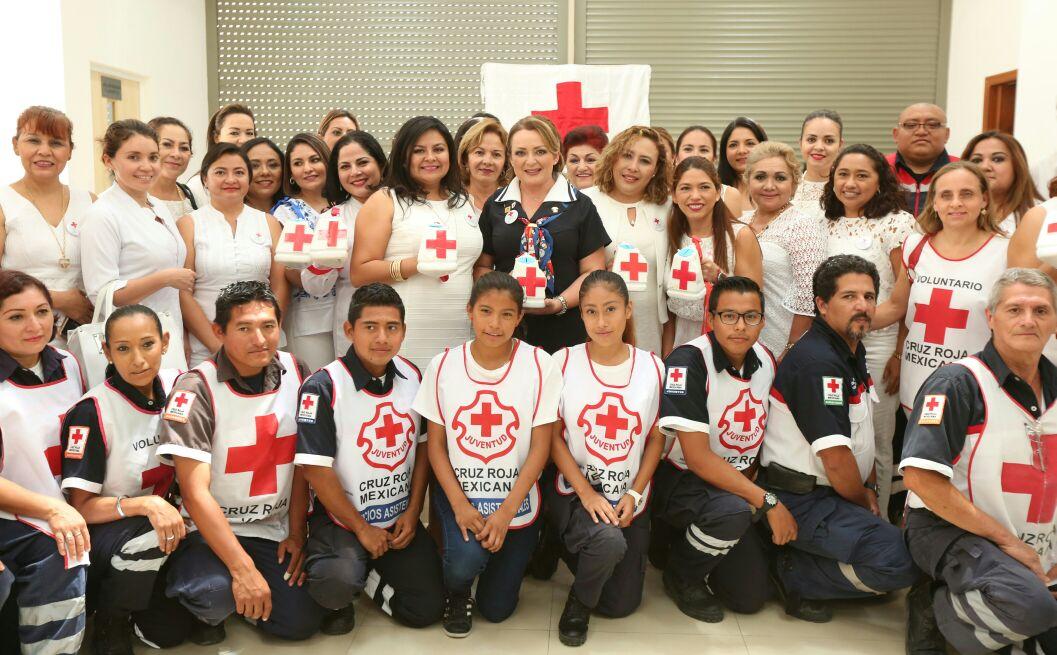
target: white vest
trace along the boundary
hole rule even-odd
[[[510,493],[530,450],[533,420],[541,397],[543,379],[539,358],[547,355],[539,349],[517,340],[504,375],[495,383],[473,380],[468,372],[469,344],[446,350],[438,366],[435,386],[438,405],[446,432],[448,457],[455,474],[468,500],[485,518],[495,512]],[[538,483],[534,482],[526,498],[520,505],[509,527],[514,529],[530,525],[535,521],[540,509],[540,492]]]
[[[256,395],[248,395],[235,391],[230,384],[218,382],[216,364],[210,359],[196,367],[211,392],[214,404],[215,425],[212,443],[210,492],[221,507],[236,535],[282,541],[288,534],[287,517],[291,493],[297,435],[295,418],[300,380],[296,359],[288,353],[279,351],[277,355],[286,371],[277,390]]]
[[[961,453],[956,456],[951,483],[978,508],[1015,534],[1039,554],[1044,572],[1057,563],[1057,546],[1054,542],[1055,523],[1054,518],[1057,505],[1057,411],[1051,403],[1037,421],[1002,389],[990,369],[974,356],[956,362],[970,370],[978,384],[987,410],[982,431],[972,431],[967,434]],[[1042,444],[1033,444],[1028,428],[1038,425]],[[926,506],[914,493],[908,493],[909,507],[921,508]]]
[[[333,382],[333,407],[337,446],[334,468],[346,494],[365,521],[378,528],[388,528],[407,509],[419,435],[421,419],[411,408],[420,384],[419,372],[403,358],[395,357],[393,363],[404,377],[394,376],[392,389],[386,394],[379,396],[364,390],[357,391],[349,371],[341,360],[336,360],[325,367]],[[342,525],[331,513],[334,523]]]
[[[590,360],[585,344],[569,347],[563,374],[564,383],[558,411],[564,425],[563,436],[572,455],[588,482],[615,506],[631,486],[639,470],[645,445],[657,420],[659,409],[662,365],[655,355],[637,348],[631,350],[631,370],[628,383],[620,386],[606,384],[599,379]],[[573,489],[559,471],[556,481],[557,491],[565,496],[573,493]],[[635,512],[636,517],[645,510],[647,503],[640,503]],[[648,497],[652,486],[648,483],[642,496]]]
[[[80,366],[70,353],[56,349],[65,358],[61,361],[66,375],[61,379],[37,386],[21,386],[9,380],[0,383],[0,431],[3,441],[3,459],[0,476],[30,491],[58,499],[64,499],[60,486],[62,456],[59,433],[63,417],[83,393]],[[0,511],[0,518],[18,520],[51,535],[47,521]]]
[[[903,260],[912,281],[905,320],[908,332],[904,345],[900,384],[900,402],[906,408],[912,407],[917,392],[929,374],[941,366],[965,357],[982,349],[991,335],[983,312],[992,286],[1006,268],[1009,239],[997,235],[988,240],[977,252],[962,260],[950,260],[940,256],[928,242],[920,250],[916,265],[908,261],[925,235],[915,233],[909,236],[903,246]]]
[[[707,372],[707,408],[709,420],[709,443],[711,450],[739,471],[748,470],[756,461],[762,444],[770,406],[770,394],[775,374],[775,361],[769,351],[760,343],[754,344],[753,349],[761,364],[748,380],[715,369],[711,340],[704,334],[686,344],[700,349]],[[686,470],[687,466],[680,442],[676,436],[666,456],[667,460],[680,470]]]

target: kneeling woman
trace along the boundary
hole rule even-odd
[[[126,305],[116,310],[106,321],[104,353],[111,364],[106,381],[90,390],[63,419],[63,488],[69,495],[71,504],[84,516],[90,528],[93,545],[89,575],[89,604],[95,608],[94,652],[132,655],[130,619],[141,620],[132,613],[148,609],[158,572],[187,532],[179,512],[167,499],[173,479],[173,468],[156,460],[164,401],[179,371],[159,369],[169,340],[155,311],[142,305]]]
[[[432,501],[440,520],[443,538],[442,565],[447,600],[443,622],[446,635],[464,638],[472,628],[471,586],[478,579],[475,599],[479,612],[491,623],[506,620],[516,608],[522,579],[538,539],[540,499],[538,480],[549,455],[552,424],[556,421],[562,378],[552,358],[546,352],[512,337],[522,317],[523,290],[516,280],[506,273],[489,272],[473,283],[467,311],[476,338],[460,346],[446,350],[431,360],[413,407],[428,423],[428,454],[438,485],[433,487]]]
[[[560,428],[553,431],[552,456],[559,471],[554,487],[545,488],[547,514],[564,544],[566,561],[575,576],[559,625],[559,639],[569,647],[585,643],[591,610],[612,618],[630,615],[641,602],[645,570],[642,565],[649,543],[649,522],[646,512],[650,483],[661,456],[665,441],[656,427],[659,409],[663,364],[658,356],[635,347],[630,297],[622,276],[608,271],[593,271],[580,286],[579,303],[589,342],[555,353],[555,361],[561,365],[564,384],[559,408]]]

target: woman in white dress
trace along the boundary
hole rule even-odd
[[[727,125],[720,138],[717,168],[722,183],[737,190],[741,198],[740,212],[743,214],[753,209],[752,200],[748,192],[745,176],[747,162],[750,154],[755,147],[769,138],[763,128],[751,118],[741,116],[736,118]]]
[[[677,165],[690,156],[699,156],[705,158],[715,165],[717,161],[717,141],[713,132],[704,125],[691,125],[684,129],[676,141],[675,165]],[[720,184],[720,198],[727,206],[733,218],[741,216],[743,202],[742,197],[737,188]]]
[[[221,142],[233,143],[240,146],[256,136],[255,118],[249,107],[239,103],[230,103],[220,108],[211,115],[207,127],[207,149]],[[208,192],[203,186],[200,176],[196,174],[186,181],[198,207],[206,206],[208,199]]]
[[[163,201],[172,217],[181,217],[200,207],[189,187],[179,182],[179,178],[186,172],[192,155],[192,139],[189,130],[183,122],[175,118],[162,116],[151,119],[147,124],[158,133],[161,170],[150,190],[151,195]]]
[[[662,326],[668,319],[663,274],[667,248],[666,234],[669,209],[668,188],[671,164],[667,158],[661,137],[651,127],[633,126],[616,135],[603,152],[596,174],[596,186],[585,190],[584,194],[593,201],[611,241],[606,248],[606,266],[611,270],[618,245],[625,242],[633,245],[646,261],[645,291],[631,291],[637,347],[659,355],[662,350]]]
[[[317,133],[319,137],[327,146],[329,150],[333,150],[336,142],[349,132],[360,130],[358,120],[349,110],[339,108],[328,111],[321,120]]]
[[[243,204],[251,178],[250,163],[237,146],[225,143],[212,147],[203,159],[201,174],[209,194],[208,204],[177,220],[177,224],[187,250],[186,267],[196,272],[196,282],[193,292],[181,291],[180,297],[185,326],[190,336],[189,366],[193,367],[211,357],[222,345],[212,330],[216,300],[222,288],[234,282],[251,280],[269,282],[283,309],[288,305],[289,289],[285,276],[285,267],[273,261],[273,252],[282,230],[276,218]]]
[[[1031,176],[1025,153],[1019,141],[1009,134],[998,131],[988,131],[977,135],[970,140],[962,153],[961,158],[978,165],[987,179],[992,217],[999,222],[1000,229],[1008,236],[1012,236],[1024,215],[1039,202],[1044,200],[1039,194]]]
[[[152,128],[138,120],[130,119],[111,123],[104,136],[102,162],[114,177],[114,182],[87,211],[81,230],[81,257],[84,282],[89,298],[98,301],[98,295],[109,285],[114,285],[113,302],[117,306],[141,303],[160,313],[168,313],[175,325],[182,325],[179,291],[193,291],[196,273],[185,267],[186,249],[173,218],[161,201],[150,196],[148,191],[159,173],[160,163],[157,136]]]
[[[256,137],[241,145],[240,149],[250,161],[251,183],[245,200],[246,204],[255,209],[267,213],[284,197],[283,187],[284,171],[283,167],[284,153],[272,140],[262,137]]]
[[[92,316],[92,305],[83,289],[79,234],[84,215],[95,198],[90,192],[65,186],[58,180],[72,154],[72,122],[61,111],[35,105],[23,111],[18,119],[13,144],[24,170],[24,177],[8,186],[0,187],[0,268],[22,271],[42,281],[52,296],[57,332],[55,345],[65,348],[65,336],[68,329],[77,323],[90,323]]]
[[[508,140],[506,131],[498,121],[484,117],[473,119],[475,123],[467,129],[459,141],[457,149],[457,159],[462,183],[467,192],[472,203],[474,213],[479,217],[485,202],[492,197],[501,185],[505,185],[513,175],[506,155]]]
[[[829,179],[834,162],[844,143],[842,135],[843,123],[839,114],[833,110],[821,109],[810,113],[804,118],[799,144],[802,158],[805,163],[805,169],[794,198],[794,202],[799,204],[802,211],[822,214],[821,202],[824,187]]]
[[[598,125],[584,125],[573,129],[566,133],[561,144],[561,154],[565,161],[565,175],[575,188],[583,190],[595,185],[596,171],[602,152],[608,144],[608,136]]]
[[[756,208],[743,217],[756,233],[763,255],[763,283],[766,322],[759,339],[780,360],[810,326],[815,312],[812,278],[816,269],[826,257],[827,235],[821,216],[804,214],[791,202],[800,176],[799,163],[791,147],[781,142],[764,142],[755,147],[745,164],[748,195]]]
[[[333,205],[330,211],[341,214],[350,242],[350,249],[344,265],[340,268],[325,269],[309,266],[301,272],[301,283],[306,292],[315,297],[324,297],[334,288],[336,296],[332,322],[334,352],[334,359],[344,356],[351,345],[343,328],[355,290],[349,279],[351,249],[357,216],[364,203],[381,186],[381,177],[387,161],[383,149],[373,136],[365,132],[355,130],[347,133],[336,142],[330,156],[326,186],[326,196]]]
[[[465,307],[473,281],[473,266],[481,252],[483,239],[471,204],[462,188],[457,167],[453,165],[454,142],[450,133],[441,121],[433,117],[421,116],[410,119],[396,133],[382,189],[371,196],[357,217],[350,269],[350,282],[357,287],[372,282],[392,283],[405,303],[407,334],[401,353],[422,370],[439,351],[466,341],[470,329]],[[455,272],[439,278],[418,270],[418,253],[431,223],[440,223],[456,242],[457,267]]]
[[[691,156],[683,159],[676,167],[673,178],[671,208],[667,229],[666,280],[670,271],[675,253],[683,247],[692,246],[698,251],[704,273],[711,282],[721,275],[736,275],[749,277],[763,288],[763,265],[761,248],[754,232],[747,225],[732,217],[730,209],[721,199],[719,175],[710,159],[698,156]],[[671,316],[664,327],[662,351],[665,357],[675,347],[695,339],[704,332],[704,324],[706,296],[703,300],[691,301],[669,297],[666,304]]]
[[[272,208],[272,213],[283,227],[293,223],[303,223],[309,231],[313,232],[320,217],[330,209],[331,203],[325,196],[329,152],[324,143],[314,134],[302,133],[293,137],[288,143],[284,158],[284,168],[289,176],[284,181],[285,196]],[[288,269],[285,276],[293,288],[289,310],[283,321],[288,350],[313,371],[333,361],[333,340],[331,334],[334,317],[335,291],[331,289],[321,296],[315,296],[304,289],[300,270]]]
[[[901,295],[892,300],[897,280],[904,279],[902,272],[903,243],[917,225],[914,217],[902,210],[903,192],[884,156],[870,145],[854,144],[842,150],[831,166],[830,189],[821,200],[828,229],[828,256],[852,254],[865,258],[877,267],[880,281],[873,329],[862,340],[866,350],[867,365],[873,379],[878,398],[872,413],[876,446],[875,461],[881,516],[886,517],[893,473],[893,442],[898,404],[900,361],[896,353],[897,345],[906,334],[902,321],[906,308],[906,297]],[[900,293],[904,295],[909,285],[901,284]]]

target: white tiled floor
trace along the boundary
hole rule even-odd
[[[777,603],[770,603],[761,613],[752,616],[730,614],[719,624],[700,623],[681,614],[663,592],[659,571],[648,569],[643,604],[633,616],[615,621],[593,616],[587,643],[579,649],[565,648],[558,640],[557,626],[572,577],[563,566],[551,583],[525,579],[518,609],[509,620],[495,626],[476,616],[472,634],[463,640],[444,637],[439,625],[419,631],[398,626],[365,598],[357,606],[357,628],[348,635],[337,637],[318,636],[306,642],[286,643],[263,636],[238,618],[227,621],[227,641],[215,647],[185,646],[165,652],[172,655],[260,655],[306,653],[313,655],[349,655],[363,653],[398,655],[417,653],[466,655],[504,653],[510,655],[532,655],[566,652],[612,655],[646,655],[652,653],[699,655],[899,655],[903,653],[904,609],[902,597],[837,604],[834,621],[820,626],[787,617]],[[138,653],[157,653],[145,648],[137,648]]]

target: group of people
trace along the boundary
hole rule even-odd
[[[822,109],[805,116],[798,148],[768,139],[762,125],[739,116],[717,138],[706,126],[689,126],[675,140],[662,128],[633,126],[613,136],[587,125],[561,135],[545,117],[527,116],[508,128],[486,113],[469,118],[453,135],[436,117],[414,117],[397,130],[390,154],[343,109],[282,147],[256,134],[252,110],[234,103],[213,114],[200,172],[186,180],[192,135],[175,117],[115,121],[103,136],[102,160],[115,182],[97,197],[59,182],[73,147],[72,124],[59,110],[32,106],[19,117],[13,142],[26,174],[0,193],[0,650],[76,654],[91,614],[95,654],[129,655],[133,636],[154,647],[221,642],[226,617],[238,613],[269,634],[292,640],[353,630],[355,597],[365,593],[398,622],[415,628],[441,622],[449,637],[469,635],[475,613],[496,623],[515,612],[523,576],[550,577],[561,559],[575,575],[558,627],[562,644],[584,644],[591,615],[626,617],[640,605],[647,559],[663,571],[664,589],[681,612],[702,622],[757,611],[773,596],[800,620],[828,622],[832,600],[873,597],[909,587],[908,652],[980,654],[1006,648],[1057,654],[1054,533],[1057,464],[1047,458],[1057,374],[1050,359],[1057,329],[1056,273],[1035,247],[1057,213],[1057,200],[1043,201],[1017,140],[999,131],[977,135],[958,159],[946,153],[946,116],[933,104],[911,104],[896,120],[894,155],[844,141],[840,114]],[[302,235],[326,224],[349,245],[331,267],[285,257]],[[86,390],[86,361],[65,350],[100,321],[107,367]],[[901,473],[908,492],[903,530],[892,487]]]

